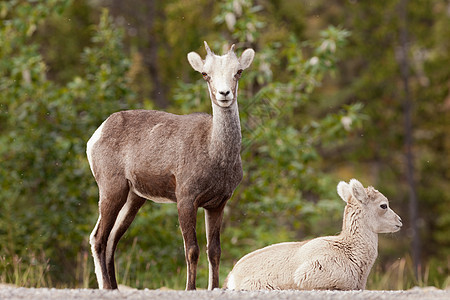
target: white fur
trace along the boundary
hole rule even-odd
[[[230,52],[225,55],[219,56],[214,54],[209,48],[209,47],[205,41],[205,47],[207,50],[207,55],[204,61],[196,52],[190,52],[187,57],[193,69],[203,74],[208,83],[208,88],[211,98],[217,101],[212,103],[221,107],[228,107],[234,104],[237,97],[237,85],[236,74],[241,71],[249,67],[253,60],[255,53],[253,49],[246,49],[238,60],[234,52],[234,45],[231,47]]]
[[[351,194],[348,189],[347,187],[347,183],[344,182],[344,181],[340,181],[337,187],[337,192],[340,197],[346,202],[351,198]]]
[[[101,218],[101,214],[99,214],[98,220],[90,236],[90,241],[94,263],[95,269],[95,273],[98,281],[99,289],[103,289],[103,279],[100,261],[100,259],[97,253],[94,248],[95,246],[95,235],[97,234],[98,228]],[[95,177],[93,166],[92,150],[94,146],[101,137],[104,123],[104,121],[96,130],[92,136],[87,143],[86,153],[92,173]],[[99,201],[99,208],[101,204]]]
[[[227,288],[231,290],[235,290],[236,288],[236,284],[234,275],[231,272],[227,280]]]
[[[144,193],[141,193],[137,190],[133,188],[132,191],[137,195],[141,197],[152,201],[156,203],[174,203],[174,201],[173,200],[161,197],[157,197],[143,194]]]
[[[99,256],[97,255],[97,251],[95,251],[95,236],[97,232],[99,224],[101,219],[101,215],[100,214],[97,222],[90,236],[90,241],[91,247],[94,263],[95,269],[95,273],[97,278],[99,289],[103,289],[103,280]]]
[[[95,172],[94,174],[93,166],[92,149],[93,147],[101,137],[102,135],[103,126],[106,121],[105,121],[98,127],[92,136],[87,143],[87,146],[86,151],[89,164],[92,172],[95,178]]]
[[[277,244],[260,249],[246,255],[238,261],[228,276],[224,287],[237,290],[288,289],[310,290],[315,289],[334,289],[345,290],[364,289],[371,268],[377,256],[378,233],[397,232],[402,225],[401,220],[388,206],[388,200],[380,193],[371,187],[365,189],[359,181],[352,179],[349,184],[340,181],[337,190],[339,195],[347,204],[344,214],[342,233],[336,236],[319,237],[309,241],[294,243],[285,243]]]

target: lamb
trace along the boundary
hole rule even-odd
[[[316,238],[308,241],[279,243],[257,250],[246,255],[237,262],[225,281],[224,288],[235,290],[282,290],[286,289],[309,290],[315,289],[324,290],[350,290],[365,289],[368,276],[378,253],[378,233],[386,233],[397,232],[403,226],[400,218],[389,206],[388,199],[372,187],[365,188],[358,180],[353,179],[348,183],[340,182],[337,187],[338,194],[347,204],[344,211],[342,231],[339,235]]]

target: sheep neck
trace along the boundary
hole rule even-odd
[[[377,249],[378,243],[378,234],[373,231],[370,225],[366,221],[363,215],[362,208],[358,205],[348,204],[345,209],[344,213],[342,230],[341,237],[350,239],[353,242],[359,245],[363,245],[367,248],[373,249]]]
[[[378,246],[378,234],[374,232],[363,216],[362,208],[358,205],[349,203],[345,209],[342,231],[339,236],[343,243],[348,246],[348,254],[355,263],[360,269],[362,273],[362,278],[367,278],[369,272],[378,254],[377,250]]]
[[[241,143],[241,131],[238,107],[236,100],[234,102],[230,107],[225,108],[219,107],[213,103],[213,118],[211,136],[211,141],[209,147],[209,152],[212,158],[213,157],[218,161],[225,163],[231,162],[235,162],[240,153]]]

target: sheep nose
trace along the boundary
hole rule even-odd
[[[226,96],[230,94],[230,90],[226,91],[219,91],[220,94],[224,96]]]

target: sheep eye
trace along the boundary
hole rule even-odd
[[[239,69],[236,74],[235,76],[236,78],[240,78],[243,71],[242,69]]]
[[[203,72],[201,73],[205,80],[208,76],[206,72],[205,72]]]
[[[383,209],[387,209],[387,205],[386,204],[382,204],[379,206]]]

